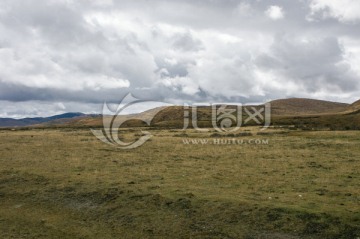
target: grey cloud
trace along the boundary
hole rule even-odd
[[[204,48],[202,43],[200,40],[196,39],[188,32],[187,32],[183,34],[177,34],[174,38],[173,46],[175,49],[179,49],[184,51],[188,51],[195,52],[200,50]]]
[[[277,36],[269,54],[265,54],[258,57],[256,63],[261,67],[269,71],[275,72],[289,81],[293,81],[300,85],[303,85],[307,91],[314,92],[326,89],[330,91],[337,90],[347,92],[355,90],[359,88],[358,76],[353,72],[348,64],[344,59],[344,53],[342,47],[336,38],[312,39],[300,39],[297,37],[289,37]]]
[[[159,71],[161,77],[167,77],[165,76],[175,77],[177,76],[184,77],[188,75],[188,64],[193,64],[195,63],[183,62],[178,62],[170,63],[164,59],[158,58],[160,59],[156,59],[156,62],[160,70]]]
[[[52,88],[38,88],[8,83],[0,82],[0,100],[3,100],[17,102],[21,102],[34,100],[41,101],[49,101],[53,102],[62,101],[68,101],[99,104],[103,103],[105,101],[112,103],[118,103],[121,99],[128,91],[125,89],[118,89],[108,90],[96,91],[92,89],[77,91],[65,90],[59,90]]]
[[[360,73],[354,66],[359,65],[360,33],[359,23],[345,24],[334,19],[318,19],[314,22],[307,19],[311,11],[308,1],[271,0],[267,1],[233,0],[155,0],[150,2],[146,0],[115,0],[111,1],[93,0],[2,0],[0,4],[0,100],[18,105],[22,102],[41,102],[52,108],[58,102],[78,102],[79,111],[83,110],[90,111],[86,104],[96,106],[105,101],[116,103],[128,92],[133,92],[140,98],[179,103],[183,102],[224,101],[256,102],[291,96],[311,97],[321,93],[327,98],[350,102],[358,98]],[[285,10],[285,17],[280,21],[270,21],[264,13],[271,6],[278,6]],[[344,38],[350,39],[350,45]],[[41,103],[33,103],[39,107]]]

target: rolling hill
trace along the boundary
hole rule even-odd
[[[291,98],[287,99],[283,99],[271,101],[271,105],[272,113],[277,116],[280,115],[303,115],[324,114],[328,114],[339,113],[345,111],[350,105],[348,104],[319,100],[300,98]]]
[[[358,101],[357,101],[352,104],[348,107],[348,111],[351,113],[356,113],[360,112],[360,100]]]
[[[360,129],[360,100],[349,104],[318,100],[299,98],[290,98],[271,101],[272,120],[271,121],[272,125],[295,125],[301,128],[308,129],[317,129],[321,128],[336,129]],[[87,115],[79,113],[70,113],[46,118],[29,118],[17,120],[15,119],[0,119],[0,126],[12,127],[17,126],[57,127],[82,127],[95,128],[102,127],[103,123],[103,119],[102,115]],[[168,107],[161,107],[152,109],[138,114],[117,116],[122,120],[126,121],[122,127],[147,126],[142,121],[151,120],[151,126],[160,127],[167,127],[182,128],[184,120],[184,108],[181,106],[172,106]],[[212,115],[210,107],[203,106],[197,108],[198,120],[199,127],[211,127],[211,117]],[[105,121],[113,120],[113,116],[105,116]],[[248,108],[260,106],[244,106]],[[153,114],[156,117],[152,118]]]
[[[344,103],[333,102],[327,101],[310,99],[298,98],[291,98],[287,99],[281,99],[268,102],[271,103],[271,112],[273,121],[278,119],[298,117],[317,116],[334,115],[341,114],[347,111],[352,105]],[[154,119],[152,123],[157,126],[168,125],[172,126],[183,122],[183,108],[180,106],[175,106],[173,107],[169,107],[159,112]],[[202,124],[210,125],[205,122],[209,122],[211,118],[211,107],[199,107],[197,111],[198,111],[198,119]],[[257,107],[259,106],[244,106],[246,108]],[[355,104],[360,106],[360,101]]]
[[[356,109],[360,109],[360,100],[357,101],[352,104],[352,106],[358,108]]]
[[[272,107],[272,125],[295,125],[301,128],[308,129],[360,129],[360,100],[353,104],[349,104],[325,101],[299,98],[291,98],[271,101]],[[134,116],[138,119],[146,119],[145,115],[149,115],[154,110],[158,112],[150,124],[156,127],[165,127],[182,128],[184,120],[184,108],[181,106],[173,106],[169,107],[157,108]],[[203,106],[197,109],[199,127],[212,127],[211,120],[211,108]],[[102,118],[84,118],[80,120],[76,119],[67,125],[91,127],[102,127]],[[129,122],[123,126],[134,126],[145,125],[138,122]],[[129,118],[133,116],[121,116]],[[111,116],[107,119],[111,121]],[[244,106],[250,108],[253,106]]]

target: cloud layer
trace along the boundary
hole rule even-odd
[[[174,103],[216,101],[257,102],[286,97],[306,97],[351,102],[359,98],[360,60],[360,5],[356,0],[337,1],[310,0],[286,1],[206,0],[202,1],[178,0],[171,1],[159,0],[150,1],[110,0],[105,1],[75,0],[2,0],[0,4],[0,94],[1,116],[24,116],[47,115],[68,111],[99,112],[103,101],[118,103],[126,93],[131,92],[140,98]]]

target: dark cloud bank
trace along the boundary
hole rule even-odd
[[[286,97],[305,97],[350,102],[360,99],[359,81],[360,77],[360,5],[356,0],[337,0],[259,1],[231,0],[176,1],[84,0],[2,0],[0,6],[0,117],[48,115],[68,111],[99,112],[104,101],[116,103],[128,92],[133,92],[137,97],[178,104],[196,102],[219,101],[257,102]]]

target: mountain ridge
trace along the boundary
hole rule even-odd
[[[296,124],[300,120],[293,120],[300,118],[310,124],[314,121],[318,121],[322,124],[330,125],[337,123],[331,119],[336,118],[338,122],[344,122],[349,125],[351,124],[345,121],[346,115],[353,115],[349,120],[354,121],[351,127],[357,127],[358,117],[360,120],[360,100],[351,104],[328,101],[304,98],[290,98],[286,99],[281,99],[270,101],[271,105],[272,116],[274,124],[279,123],[288,124]],[[103,121],[103,116],[99,115],[78,113],[64,113],[64,114],[41,118],[42,117],[18,119],[4,118],[0,118],[0,127],[23,127],[27,126],[46,127],[102,127]],[[183,106],[171,106],[167,107],[161,107],[155,108],[136,114],[119,116],[126,120],[130,120],[135,117],[140,120],[151,121],[151,125],[163,127],[178,127],[183,122],[184,110]],[[201,121],[208,121],[211,117],[211,107],[198,107],[198,119]],[[111,121],[114,116],[105,116],[105,120]],[[144,124],[125,124],[125,126],[139,126]],[[255,106],[243,106],[246,107],[257,107]]]
[[[64,119],[73,119],[73,118],[86,116],[86,114],[78,112],[67,112],[69,113],[58,114],[60,115],[55,115],[47,117],[28,117],[19,119],[9,118],[0,118],[0,127],[22,127],[35,125],[48,122],[53,121]]]

